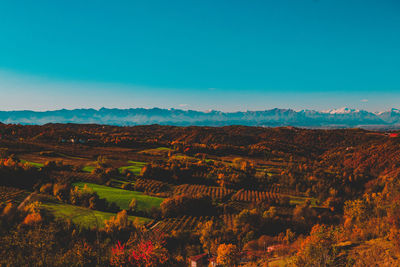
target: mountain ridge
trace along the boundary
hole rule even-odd
[[[143,125],[154,124],[184,126],[194,125],[195,126],[223,126],[232,125],[261,126],[290,126],[316,128],[326,127],[335,128],[352,128],[356,127],[365,128],[400,128],[400,110],[393,108],[387,111],[381,112],[371,112],[362,110],[347,108],[334,109],[322,111],[310,110],[304,110],[296,111],[292,109],[282,109],[276,108],[267,110],[253,111],[247,111],[225,112],[214,110],[206,111],[186,110],[170,108],[171,109],[153,108],[131,108],[127,109],[109,108],[103,108],[97,109],[90,108],[86,109],[62,109],[50,111],[33,111],[29,110],[9,111],[0,111],[0,122],[8,124],[37,124],[41,125],[49,123],[74,123],[85,124],[89,123],[125,126]]]

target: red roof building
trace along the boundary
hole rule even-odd
[[[205,253],[203,253],[189,258],[189,266],[192,267],[202,267],[213,266],[217,266],[216,263],[215,258],[211,257],[210,256],[209,254]]]

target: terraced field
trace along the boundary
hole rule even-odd
[[[147,179],[137,179],[134,186],[135,186],[135,189],[139,191],[144,192],[158,193],[168,191],[172,187],[170,184],[155,180]]]
[[[181,216],[183,217],[173,218],[168,218],[161,221],[155,224],[152,228],[158,230],[162,232],[169,233],[172,231],[181,230],[185,230],[190,231],[195,230],[199,222],[207,221],[209,220],[213,220],[213,217],[207,216],[202,216],[198,217],[194,216]]]
[[[264,202],[275,203],[279,201],[280,197],[280,195],[276,193],[272,192],[261,191],[247,190],[240,190],[232,196],[232,200],[236,201],[253,202],[253,203]]]
[[[1,186],[0,187],[0,205],[2,204],[9,203],[18,204],[22,202],[29,194],[30,193],[24,190],[11,187]]]
[[[167,233],[173,231],[181,230],[192,231],[196,230],[197,227],[200,222],[210,221],[218,221],[223,223],[229,228],[233,228],[234,224],[234,220],[236,215],[230,214],[225,214],[217,217],[207,216],[184,216],[176,218],[168,218],[158,222],[153,225],[152,228]]]
[[[182,185],[176,186],[174,191],[174,195],[185,194],[193,195],[198,194],[205,194],[216,200],[221,200],[227,197],[232,194],[235,190],[228,189],[221,187],[216,187],[201,185],[196,185],[184,184]]]
[[[224,214],[220,216],[221,219],[227,228],[230,229],[234,227],[234,221],[237,215],[231,214]]]

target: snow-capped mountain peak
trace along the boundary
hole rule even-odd
[[[346,108],[348,107],[344,107],[337,109],[333,109],[322,111],[322,113],[337,114],[342,114],[357,113],[361,111],[357,109]]]
[[[382,111],[374,112],[374,114],[378,115],[378,116],[386,114],[399,114],[400,116],[400,109],[394,108],[391,109],[387,111]]]

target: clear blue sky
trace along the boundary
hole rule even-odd
[[[400,105],[400,0],[250,0],[155,1],[151,0],[107,1],[75,1],[71,0],[31,1],[1,0],[0,5],[0,110],[21,109],[41,110],[62,108],[93,107],[169,107],[201,110],[214,109],[230,111],[235,110],[258,110],[276,107],[300,109],[325,109],[346,106],[371,110],[383,110]]]

